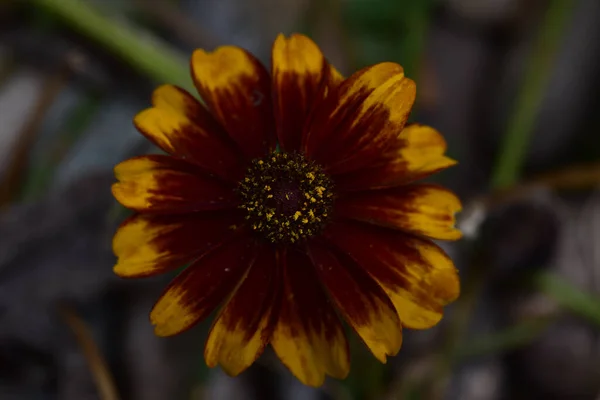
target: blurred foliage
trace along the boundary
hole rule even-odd
[[[542,25],[539,30],[535,46],[528,57],[527,67],[521,81],[521,88],[508,122],[498,154],[498,159],[491,178],[491,184],[493,188],[500,188],[514,185],[518,181],[529,147],[529,142],[534,130],[539,107],[548,84],[557,50],[561,43],[567,23],[571,21],[572,11],[575,6],[575,2],[562,0],[551,0],[546,11]]]
[[[349,0],[344,2],[343,17],[348,38],[353,44],[358,68],[383,61],[394,61],[403,65],[407,76],[417,80],[426,37],[435,0],[424,0],[420,1],[406,0]]]
[[[192,86],[187,64],[187,58],[182,54],[164,42],[127,24],[104,15],[90,3],[84,0],[28,0],[37,6],[42,7],[49,13],[59,18],[81,34],[90,38],[108,49],[117,56],[157,82],[174,84],[192,90]],[[104,3],[105,6],[111,3]]]

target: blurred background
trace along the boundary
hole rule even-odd
[[[600,399],[600,190],[600,0],[0,0],[0,399],[133,400],[199,399],[268,400],[438,399],[475,400],[520,399]],[[268,63],[271,44],[278,32],[309,34],[344,74],[379,61],[398,61],[418,84],[418,102],[411,118],[433,126],[446,135],[450,155],[461,163],[436,179],[459,193],[465,205],[459,223],[466,237],[458,243],[442,244],[455,261],[462,277],[462,294],[438,327],[425,331],[406,331],[402,352],[382,366],[353,338],[352,371],[345,381],[328,380],[321,389],[306,388],[296,381],[268,350],[256,364],[235,380],[205,366],[201,352],[209,322],[173,339],[155,338],[147,314],[170,276],[134,281],[119,280],[112,273],[111,237],[127,213],[111,198],[112,166],[130,156],[157,151],[134,130],[132,116],[149,105],[151,90],[161,82],[191,87],[187,59],[194,48],[212,49],[223,44],[242,45]]]

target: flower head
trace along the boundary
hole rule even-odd
[[[451,259],[428,238],[452,240],[461,236],[454,226],[454,214],[462,208],[456,196],[442,187],[414,182],[456,163],[444,155],[446,144],[440,134],[430,127],[406,123],[415,99],[416,86],[396,63],[383,63],[367,67],[344,79],[326,60],[315,43],[303,35],[279,36],[274,43],[270,73],[250,52],[228,45],[211,53],[195,50],[191,62],[192,75],[204,105],[184,90],[165,84],[153,93],[152,107],[136,115],[134,122],[139,131],[168,154],[136,157],[116,165],[113,194],[121,204],[138,212],[123,223],[114,237],[113,247],[118,259],[114,272],[123,278],[157,275],[190,263],[168,286],[154,307],[150,316],[157,335],[168,336],[183,332],[220,307],[205,344],[205,360],[210,367],[219,365],[232,376],[250,367],[269,343],[283,363],[305,384],[318,386],[327,375],[343,379],[349,371],[349,350],[340,317],[348,323],[381,362],[400,351],[403,327],[422,329],[435,325],[442,317],[443,307],[459,295],[459,280]]]

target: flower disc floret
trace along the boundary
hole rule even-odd
[[[332,182],[318,165],[308,161],[300,154],[275,152],[266,157],[254,160],[251,164],[244,179],[239,183],[238,192],[242,202],[241,207],[246,213],[246,219],[253,230],[272,243],[295,243],[320,233],[329,218],[333,202]]]

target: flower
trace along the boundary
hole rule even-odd
[[[191,58],[191,72],[203,104],[183,89],[166,84],[153,92],[152,107],[139,113],[133,121],[140,132],[169,155],[150,155],[132,158],[117,165],[112,193],[121,204],[137,212],[123,223],[114,237],[113,247],[118,260],[113,270],[121,277],[135,278],[156,275],[190,264],[168,286],[149,315],[158,336],[170,336],[188,329],[221,306],[208,335],[204,356],[209,367],[220,365],[229,375],[237,375],[251,365],[269,344],[292,373],[306,385],[321,386],[326,375],[344,379],[350,368],[348,344],[339,315],[349,324],[381,363],[400,350],[403,328],[425,329],[441,321],[443,307],[459,295],[459,279],[451,259],[428,238],[451,240],[461,238],[453,216],[462,207],[456,195],[440,186],[413,183],[456,162],[444,155],[446,144],[441,135],[430,127],[406,122],[415,99],[416,83],[405,77],[401,65],[389,62],[367,67],[345,79],[328,63],[315,43],[303,35],[279,36],[273,45],[271,73],[251,53],[234,46],[221,47],[211,53],[196,49]]]

